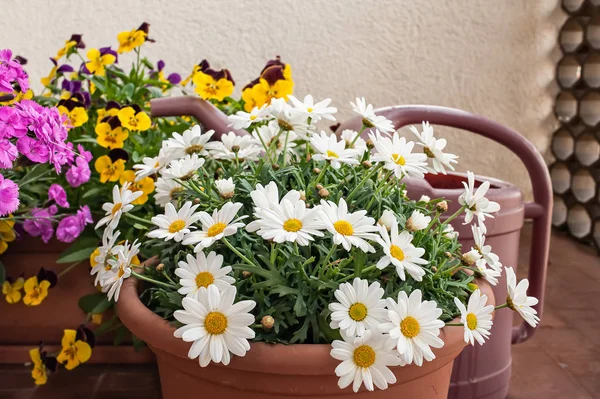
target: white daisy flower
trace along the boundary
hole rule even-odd
[[[214,284],[205,289],[199,291],[199,299],[187,297],[183,299],[182,304],[184,309],[175,311],[173,317],[185,325],[174,331],[174,336],[186,342],[193,342],[188,353],[190,359],[199,358],[200,367],[205,367],[211,362],[229,364],[231,357],[230,353],[242,358],[250,348],[249,339],[255,338],[255,333],[249,326],[255,322],[255,317],[249,313],[257,304],[251,300],[240,301],[234,304],[236,293],[235,285],[221,293]]]
[[[198,213],[198,218],[202,224],[202,230],[193,232],[188,234],[183,241],[183,245],[190,245],[197,244],[193,251],[198,252],[205,248],[209,247],[222,238],[230,236],[236,233],[239,228],[245,226],[240,221],[246,217],[244,216],[234,220],[237,213],[242,207],[243,203],[235,203],[227,202],[219,209],[214,210],[212,216],[203,211]]]
[[[502,270],[498,255],[494,254],[490,245],[485,245],[485,237],[484,232],[482,228],[476,225],[472,225],[471,227],[475,244],[475,248],[487,263],[490,267],[498,271]]]
[[[356,165],[359,164],[358,158],[359,154],[357,150],[350,149],[346,149],[346,142],[343,140],[337,141],[335,134],[328,135],[325,131],[321,131],[320,135],[313,135],[310,139],[311,146],[318,152],[311,157],[317,161],[321,161],[325,160],[329,161],[334,169],[339,169],[343,163]]]
[[[328,98],[319,102],[315,103],[313,98],[310,94],[305,96],[304,100],[302,101],[291,95],[287,95],[289,100],[293,106],[292,112],[300,114],[305,118],[311,118],[311,123],[317,122],[322,119],[326,119],[332,121],[336,120],[333,114],[337,113],[337,108],[327,106],[331,103],[331,99]]]
[[[250,194],[254,204],[254,218],[260,218],[258,211],[261,209],[272,209],[273,206],[280,203],[278,188],[275,182],[271,181],[268,185],[264,186],[258,183],[255,189]],[[293,203],[295,203],[300,200],[300,191],[292,190],[286,193],[282,199],[286,199]],[[256,232],[260,227],[260,220],[254,220],[245,227],[248,232]]]
[[[275,120],[271,120],[267,125],[260,126],[252,132],[252,136],[259,142],[267,148],[268,150],[272,145],[276,154],[281,154],[283,151],[285,146],[286,134],[280,130],[279,126]],[[288,140],[287,147],[287,151],[291,152],[296,145],[293,141],[298,139],[297,135],[293,132],[289,132],[287,139]]]
[[[366,104],[366,100],[364,98],[360,98],[356,97],[355,103],[351,103],[353,111],[361,116],[363,125],[367,128],[375,128],[385,133],[393,133],[395,130],[393,123],[389,120],[383,116],[376,115],[371,104]]]
[[[170,202],[165,205],[165,214],[156,215],[150,220],[159,228],[149,232],[147,236],[151,238],[158,238],[167,241],[172,239],[176,242],[180,242],[196,227],[191,225],[201,218],[201,212],[195,212],[200,204],[192,205],[192,201],[187,201],[178,212],[174,205]]]
[[[130,246],[127,241],[118,249],[115,258],[111,258],[106,262],[111,266],[111,270],[101,282],[103,292],[107,293],[108,299],[117,302],[119,297],[120,290],[124,279],[128,278],[131,274],[131,267],[132,260],[136,257],[139,252],[140,243],[136,241]]]
[[[105,280],[110,272],[112,267],[107,261],[113,256],[116,256],[123,245],[115,245],[120,234],[120,232],[109,228],[106,228],[103,233],[102,241],[102,245],[94,252],[95,256],[91,257],[91,268],[90,275],[96,275],[94,283],[95,286]]]
[[[250,113],[243,111],[239,111],[234,115],[227,116],[230,122],[231,122],[229,126],[235,129],[246,129],[254,123],[262,122],[267,119],[268,113],[268,109],[267,111],[268,104],[265,104],[259,108],[254,106]]]
[[[155,192],[154,196],[155,202],[159,205],[164,207],[168,203],[176,203],[176,195],[183,192],[184,188],[177,182],[175,180],[159,177],[155,184]]]
[[[394,212],[390,210],[387,209],[383,211],[382,215],[378,221],[378,224],[386,227],[388,231],[391,230],[391,229],[393,225],[398,223],[397,219]]]
[[[113,201],[112,203],[108,202],[103,204],[102,209],[106,212],[104,217],[98,221],[95,227],[97,229],[104,225],[108,225],[108,228],[113,229],[117,226],[122,215],[135,207],[131,203],[144,193],[140,191],[133,192],[128,189],[132,183],[126,181],[119,190],[118,184],[114,186],[112,191]]]
[[[493,201],[488,200],[485,196],[490,186],[489,180],[484,182],[475,190],[475,175],[469,171],[467,172],[468,180],[468,184],[464,182],[465,192],[459,196],[458,203],[463,206],[466,206],[465,213],[465,219],[463,224],[469,224],[475,216],[477,217],[479,224],[485,234],[485,228],[483,224],[486,217],[494,218],[491,214],[500,210],[500,205]]]
[[[418,202],[423,202],[428,203],[431,199],[430,197],[426,195],[422,195],[419,199]]]
[[[333,243],[342,245],[346,251],[350,251],[351,247],[354,246],[365,252],[375,252],[375,248],[364,239],[377,240],[377,235],[373,233],[379,229],[376,227],[374,218],[366,216],[367,212],[366,210],[357,211],[353,213],[349,213],[346,201],[342,197],[337,205],[331,201],[321,200],[322,219],[327,230],[333,234]]]
[[[414,210],[411,215],[406,222],[406,227],[408,230],[413,232],[422,230],[426,228],[431,221],[431,217],[425,215],[418,210]]]
[[[409,232],[405,231],[398,233],[398,224],[394,224],[389,234],[384,226],[379,227],[380,236],[379,243],[382,247],[385,255],[380,259],[376,265],[378,269],[383,269],[391,263],[395,268],[401,280],[406,280],[405,271],[416,281],[421,281],[425,273],[424,269],[419,265],[424,265],[429,262],[421,257],[425,254],[425,249],[415,247],[411,242],[413,237]]]
[[[352,284],[348,282],[340,284],[338,289],[333,293],[339,302],[334,302],[328,305],[331,312],[331,318],[330,327],[333,329],[339,329],[343,334],[354,337],[363,335],[366,330],[377,330],[379,324],[385,321],[387,317],[387,311],[385,308],[385,301],[383,298],[384,290],[380,286],[379,282],[373,282],[370,286],[368,280],[355,278]]]
[[[220,196],[225,199],[228,199],[233,197],[235,189],[235,185],[232,178],[227,178],[229,179],[219,179],[215,180],[215,185]]]
[[[161,149],[158,156],[154,157],[144,157],[141,164],[137,164],[132,167],[135,169],[136,181],[138,181],[146,177],[156,174],[163,168],[170,163],[172,159],[168,157],[165,153],[163,149]]]
[[[432,160],[433,169],[432,167],[429,172],[446,174],[446,168],[454,171],[453,163],[457,163],[458,156],[448,153],[444,153],[443,151],[447,144],[446,139],[436,139],[433,134],[434,134],[433,127],[429,125],[429,123],[424,121],[422,124],[423,133],[419,133],[417,129],[413,126],[409,127],[412,132],[419,140],[418,144],[423,146],[424,153]]]
[[[505,267],[507,278],[507,288],[508,294],[507,301],[509,308],[519,313],[526,322],[533,327],[536,327],[540,320],[541,319],[537,316],[537,312],[532,306],[538,305],[538,298],[527,296],[527,291],[529,284],[528,279],[523,279],[517,284],[516,276],[512,267]]]
[[[199,293],[201,289],[214,285],[222,292],[230,288],[235,281],[234,278],[228,275],[232,270],[231,266],[222,267],[223,263],[223,255],[218,255],[214,252],[210,252],[207,257],[201,250],[195,256],[187,253],[186,261],[178,261],[178,268],[173,272],[180,278],[179,283],[182,287],[177,291],[181,294],[199,300]]]
[[[337,384],[342,390],[352,384],[353,391],[357,392],[363,384],[367,390],[373,391],[375,386],[382,390],[388,389],[388,384],[396,383],[396,377],[388,367],[401,365],[401,360],[395,353],[394,342],[377,331],[368,330],[363,336],[357,338],[342,336],[344,340],[335,340],[332,344],[332,349],[330,353],[333,358],[342,362],[335,369],[336,376],[340,377]]]
[[[423,365],[423,360],[430,361],[436,358],[431,348],[443,348],[444,342],[439,338],[440,330],[446,324],[439,319],[442,312],[435,301],[422,301],[422,293],[418,288],[408,296],[405,291],[400,291],[396,302],[391,298],[386,298],[389,322],[379,325],[380,332],[389,334],[390,338],[394,341],[398,352],[406,364],[414,363],[418,366]]]
[[[454,228],[452,225],[449,224],[444,228],[443,233],[444,237],[445,237],[449,239],[454,239],[458,238],[459,234]]]
[[[213,129],[204,133],[203,134],[199,125],[194,125],[194,126],[186,130],[181,134],[174,132],[171,138],[163,142],[162,148],[171,159],[179,159],[184,157],[187,155],[197,154],[204,157],[208,155],[207,147],[209,148],[212,146],[207,144],[214,133]]]
[[[268,108],[269,115],[276,120],[278,125],[282,131],[282,135],[285,136],[285,132],[292,132],[302,139],[308,140],[314,128],[312,124],[307,124],[307,118],[300,114],[293,112],[293,108],[282,98],[276,98],[271,100],[271,102]]]
[[[283,198],[279,204],[273,203],[270,209],[260,208],[256,213],[258,217],[257,223],[259,228],[256,233],[266,240],[272,240],[277,243],[288,242],[295,242],[304,247],[314,240],[313,236],[322,237],[325,235],[319,230],[324,228],[323,223],[319,220],[320,212],[318,207],[307,209],[304,201],[300,200],[293,202]]]
[[[498,278],[502,275],[500,271],[493,268],[488,268],[485,259],[481,258],[475,262],[475,266],[480,274],[482,275],[485,280],[489,282],[492,286],[496,286],[498,282]]]
[[[464,326],[464,341],[473,345],[476,340],[481,346],[485,341],[485,339],[489,337],[491,328],[493,324],[492,317],[492,312],[495,310],[493,305],[486,305],[488,299],[487,295],[482,294],[478,288],[471,295],[468,301],[467,307],[455,296],[454,301],[461,314],[461,322]]]
[[[395,132],[391,138],[382,136],[377,130],[376,133],[369,136],[375,147],[375,152],[371,159],[374,162],[384,162],[384,169],[393,171],[396,178],[400,179],[408,175],[423,178],[426,171],[426,154],[412,153],[414,146],[414,142],[407,142],[405,138],[400,136]]]
[[[250,135],[238,136],[234,132],[230,132],[221,136],[221,141],[214,142],[214,147],[211,147],[210,152],[211,156],[217,159],[230,160],[235,160],[237,155],[237,159],[241,161],[246,160],[257,161],[262,150],[262,145],[258,142]]]
[[[368,149],[366,142],[360,137],[356,137],[358,134],[358,132],[349,129],[345,129],[341,134],[341,138],[346,142],[346,148],[357,150],[361,157]]]
[[[462,260],[468,265],[472,265],[474,264],[481,259],[481,255],[477,250],[473,249],[463,254],[462,255]]]
[[[183,158],[171,161],[168,166],[161,171],[162,177],[166,179],[174,179],[187,180],[193,177],[197,174],[197,170],[203,166],[205,162],[205,159],[198,156],[198,154],[194,153],[195,154],[187,155]]]

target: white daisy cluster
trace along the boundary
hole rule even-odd
[[[424,121],[421,131],[410,128],[419,141],[413,142],[399,135],[389,119],[375,113],[373,106],[360,97],[351,106],[363,119],[360,131],[344,130],[339,137],[316,130],[320,121],[336,121],[329,99],[317,102],[310,95],[301,100],[289,95],[289,103],[280,98],[250,112],[241,111],[228,117],[234,129],[247,129],[249,134],[240,136],[231,132],[212,142],[213,131],[203,132],[197,125],[164,141],[158,155],[135,166],[137,178],[156,176],[155,202],[165,211],[147,218],[131,215],[132,203],[142,192],[131,192],[128,183],[113,190],[113,202],[104,204],[105,216],[96,227],[105,227],[102,244],[92,256],[92,273],[109,297],[117,301],[123,280],[133,274],[181,296],[181,308],[172,315],[180,324],[174,335],[191,344],[188,356],[206,367],[212,362],[228,365],[233,355],[244,356],[251,347],[250,340],[262,338],[265,331],[277,341],[280,328],[291,330],[290,320],[275,320],[272,302],[255,313],[264,315],[260,326],[251,312],[264,297],[295,295],[299,301],[284,306],[285,311],[299,313],[301,296],[308,290],[318,291],[312,306],[329,305],[313,311],[328,320],[330,329],[338,330],[340,339],[332,341],[331,356],[341,362],[335,370],[340,388],[385,389],[397,380],[390,366],[421,365],[436,358],[436,350],[445,346],[439,334],[453,316],[464,330],[464,342],[483,344],[490,334],[494,306],[488,303],[488,297],[470,283],[473,273],[495,286],[504,267],[487,243],[485,221],[501,208],[486,197],[490,182],[478,183],[470,171],[456,211],[444,220],[447,203],[424,196],[417,201],[409,200],[400,181],[407,176],[422,177],[427,173],[444,173],[455,168],[457,156],[443,152],[447,141],[433,137],[433,127]],[[117,242],[122,233],[117,229],[123,214],[134,223],[149,224],[150,252],[155,248],[171,248],[174,259],[165,259],[161,269],[166,280],[154,280],[135,271],[140,243]],[[535,298],[527,296],[528,280],[517,283],[513,268],[506,268],[509,297],[503,306],[518,312],[532,327],[538,323]],[[444,303],[430,300],[433,279],[450,279],[461,271],[465,289]],[[464,224],[471,224],[474,241],[472,249],[462,255],[455,240],[458,234],[448,222],[465,212]],[[296,259],[306,260],[287,270]],[[284,342],[296,342],[288,335]]]

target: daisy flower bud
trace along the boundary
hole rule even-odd
[[[480,288],[479,287],[477,284],[473,283],[468,283],[467,286],[471,291],[474,291]]]
[[[364,161],[363,160],[362,165],[365,169],[368,169],[372,167],[372,162],[368,161]]]
[[[313,173],[317,174],[321,173],[321,169],[317,168],[313,168]]]
[[[406,223],[406,228],[411,231],[415,232],[427,228],[427,227],[431,221],[431,217],[427,216],[420,212],[415,210],[408,219]]]
[[[329,191],[325,188],[323,188],[319,190],[319,196],[322,198],[326,198],[330,195]]]
[[[165,265],[162,263],[161,263],[157,265],[156,268],[157,271],[162,271],[164,269]]]
[[[275,321],[273,317],[269,315],[265,315],[261,320],[261,324],[262,326],[265,330],[269,330],[272,329],[275,323]]]
[[[193,202],[195,205],[196,203],[196,205],[200,203],[202,201],[198,198],[195,198]]]
[[[368,149],[373,149],[375,146],[372,140],[370,139],[366,141],[366,145]]]
[[[317,190],[319,190],[323,189],[323,185],[319,184],[318,184],[315,186]]]
[[[387,230],[390,230],[394,224],[397,224],[397,220],[395,214],[390,210],[384,210],[384,211],[377,223],[386,227]]]
[[[280,168],[281,167],[277,164],[272,164],[272,169],[275,170],[279,170]]]
[[[481,258],[481,256],[476,250],[472,250],[462,255],[462,260],[465,264],[470,266],[474,264],[475,264],[475,262]]]
[[[227,199],[232,198],[234,194],[235,186],[235,185],[232,178],[228,178],[230,179],[220,179],[215,181],[215,183],[217,190],[222,198]]]
[[[447,211],[448,209],[448,205],[447,201],[442,201],[436,204],[436,208],[438,212],[443,213]]]
[[[300,192],[299,190],[300,195],[300,199],[303,201],[307,200],[306,199],[306,195],[305,191],[301,190]]]
[[[419,200],[418,202],[423,202],[428,203],[431,199],[430,197],[426,195],[422,195]]]
[[[252,274],[251,272],[247,271],[243,271],[242,273],[242,277],[245,279],[249,278]]]
[[[238,153],[240,150],[240,146],[238,145],[234,145],[231,147],[231,151],[234,153]]]

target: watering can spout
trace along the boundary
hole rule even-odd
[[[212,104],[200,98],[192,96],[181,96],[177,97],[171,97],[154,99],[150,101],[151,117],[191,116],[193,116],[207,130],[215,130],[214,139],[219,139],[221,135],[231,132],[241,135],[247,134],[247,132],[229,127],[230,122],[225,114]]]

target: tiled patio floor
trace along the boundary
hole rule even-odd
[[[546,301],[546,312],[543,321],[534,338],[527,342],[513,347],[513,375],[509,399],[600,399],[600,259],[592,248],[577,244],[561,233],[555,232],[552,239]],[[58,373],[51,378],[46,386],[33,389],[28,368],[5,366],[0,367],[0,399],[96,399],[127,398],[160,399],[158,374],[155,366],[105,366],[89,365],[67,373]],[[521,277],[525,276],[528,259],[528,251],[522,250],[519,270]],[[527,248],[530,237],[530,230],[526,227],[522,236],[522,248]]]

